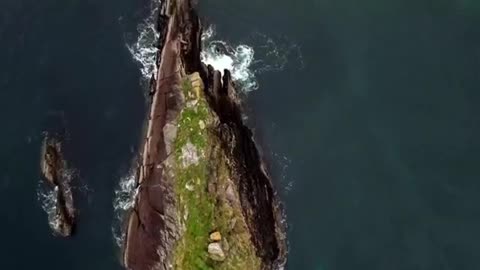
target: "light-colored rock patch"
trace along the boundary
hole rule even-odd
[[[194,145],[190,142],[188,142],[182,147],[181,152],[181,156],[183,167],[186,168],[192,165],[194,165],[198,164],[199,160],[199,156],[198,151],[195,145]]]
[[[208,246],[208,252],[211,259],[215,261],[224,261],[226,256],[225,255],[225,254],[220,243],[216,242],[214,243],[210,243]]]

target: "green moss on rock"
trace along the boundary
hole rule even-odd
[[[179,115],[178,122],[177,136],[174,142],[174,164],[175,186],[179,216],[181,220],[183,233],[177,244],[174,253],[174,269],[189,270],[240,269],[260,269],[260,259],[256,256],[254,247],[250,240],[250,235],[243,217],[236,188],[231,181],[231,167],[227,157],[221,148],[216,134],[217,116],[210,108],[203,92],[203,84],[197,72],[184,78],[181,87],[185,98],[184,106]],[[207,249],[209,242],[209,234],[214,231],[218,231],[223,235],[221,244],[226,256],[223,262],[214,261],[209,256]]]

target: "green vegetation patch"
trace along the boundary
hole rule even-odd
[[[208,162],[210,139],[206,125],[213,117],[204,97],[195,97],[195,91],[189,78],[184,78],[181,85],[185,98],[185,106],[179,115],[177,135],[174,145],[176,162],[175,167],[176,183],[175,185],[179,208],[179,214],[185,226],[185,231],[175,250],[175,269],[195,270],[212,269],[208,264],[208,255],[206,251],[206,245],[212,225],[214,206],[214,201],[205,189],[208,179]]]
[[[174,269],[189,270],[225,270],[229,269],[250,270],[260,269],[260,262],[250,240],[250,235],[242,215],[240,204],[228,200],[226,190],[235,193],[234,187],[229,185],[230,173],[228,162],[221,148],[214,130],[216,116],[211,110],[205,98],[199,77],[192,75],[183,79],[181,87],[185,97],[185,103],[178,120],[177,136],[174,143],[175,163],[175,187],[177,198],[179,215],[184,231],[174,250]],[[222,236],[221,244],[225,253],[225,260],[221,262],[212,260],[207,251],[208,246],[211,242],[209,236],[212,231],[219,231]]]

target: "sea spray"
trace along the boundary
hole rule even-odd
[[[214,66],[212,67],[222,72],[226,69],[230,70],[233,80],[240,86],[243,91],[248,92],[258,89],[258,83],[253,72],[250,68],[254,58],[254,52],[253,48],[247,45],[238,45],[234,47],[224,41],[215,39],[215,30],[213,26],[209,26],[202,34],[202,45],[203,49],[201,53],[201,59],[205,64]]]
[[[222,72],[225,68],[231,71],[232,77],[242,91],[247,92],[259,89],[257,75],[267,72],[274,72],[283,70],[290,61],[294,61],[294,65],[301,69],[305,66],[300,46],[295,43],[290,41],[287,37],[279,37],[273,38],[259,32],[255,32],[246,39],[247,44],[233,45],[223,40],[216,39],[216,33],[214,25],[210,25],[202,34],[202,45],[201,60],[206,64],[212,65],[216,69]]]
[[[118,185],[114,192],[114,199],[113,204],[115,216],[115,220],[112,229],[113,236],[117,245],[120,247],[122,246],[125,239],[124,221],[126,216],[130,210],[134,207],[138,191],[137,186],[136,178],[136,174],[134,170],[131,170],[129,173],[122,177],[121,177]]]
[[[140,69],[142,76],[142,80],[147,81],[151,78],[152,75],[156,77],[157,74],[156,57],[158,50],[157,46],[155,45],[159,38],[159,34],[157,31],[155,26],[158,12],[158,8],[160,5],[158,0],[152,2],[150,13],[148,17],[141,23],[137,26],[138,33],[138,37],[136,41],[132,44],[127,44],[127,47],[135,61],[140,64]]]
[[[60,228],[59,220],[57,216],[57,204],[58,186],[53,189],[44,187],[45,185],[43,180],[40,180],[40,185],[37,191],[37,198],[42,208],[47,215],[48,223],[50,227],[53,231],[58,231]]]
[[[48,224],[55,234],[59,233],[61,230],[62,221],[61,223],[62,218],[59,212],[58,197],[60,191],[58,186],[55,186],[52,190],[52,188],[44,179],[40,179],[37,189],[37,199],[41,206],[43,211],[47,214]],[[71,183],[73,178],[78,176],[78,172],[74,169],[70,168],[65,168],[62,172],[62,179],[61,186],[63,190],[65,200],[70,200],[64,205],[70,209],[68,209],[69,213],[74,213],[75,209],[71,208],[73,206],[73,201],[72,188]]]
[[[142,83],[145,87],[152,76],[157,77],[157,67],[156,63],[158,51],[156,44],[161,36],[156,28],[156,23],[161,0],[152,0],[148,17],[137,26],[138,36],[135,42],[126,45],[133,58],[140,66],[140,71],[142,75]],[[115,217],[112,228],[113,237],[118,247],[122,247],[125,240],[125,228],[124,223],[129,211],[134,207],[138,190],[137,188],[136,171],[132,168],[127,174],[120,178],[118,185],[114,192],[114,196],[113,205]]]
[[[202,45],[201,60],[206,64],[210,64],[216,69],[222,72],[226,69],[230,70],[233,79],[242,91],[247,93],[258,89],[259,85],[257,80],[256,75],[270,71],[279,71],[284,69],[289,59],[294,55],[299,62],[299,66],[303,67],[303,58],[299,46],[290,42],[285,38],[274,39],[258,32],[253,33],[249,39],[256,47],[246,44],[232,45],[226,41],[222,40],[216,38],[215,26],[211,25],[202,32]],[[158,11],[159,1],[153,1],[149,16],[141,23],[137,26],[138,34],[136,41],[131,44],[127,44],[127,47],[135,61],[139,64],[143,82],[147,82],[152,76],[156,77],[157,73],[156,58],[158,53],[158,49],[156,45],[160,35],[155,28]],[[257,55],[260,58],[255,58],[255,51],[258,51]]]
[[[201,59],[204,63],[212,65],[214,68],[223,72],[224,69],[229,69],[235,82],[239,85],[241,90],[248,92],[258,89],[259,85],[257,79],[258,75],[268,72],[275,72],[283,70],[289,62],[299,69],[304,69],[304,61],[300,46],[292,41],[286,36],[271,37],[259,32],[253,32],[246,41],[253,46],[244,44],[233,46],[226,41],[215,39],[216,35],[215,26],[211,25],[205,29],[202,35],[202,46]],[[287,156],[276,153],[272,153],[281,171],[281,183],[284,187],[284,193],[287,194],[294,188],[294,181],[288,178],[287,173],[287,169],[291,165],[291,161]],[[245,121],[248,115],[243,115]]]

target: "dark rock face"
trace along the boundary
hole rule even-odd
[[[73,201],[70,184],[70,180],[66,170],[66,163],[63,157],[61,143],[57,138],[47,136],[44,140],[42,147],[41,162],[41,172],[45,180],[55,192],[56,199],[54,229],[56,234],[66,237],[72,235],[75,223]]]
[[[203,66],[202,71],[205,78],[207,95],[211,108],[219,115],[220,122],[216,131],[221,140],[225,152],[229,154],[233,164],[231,169],[234,176],[234,182],[238,187],[243,212],[253,238],[252,240],[257,250],[257,254],[262,260],[264,269],[277,269],[286,262],[286,249],[284,229],[281,223],[282,215],[271,181],[255,144],[251,130],[243,123],[240,103],[229,71],[225,69],[223,79],[220,72],[215,70],[210,66]]]

